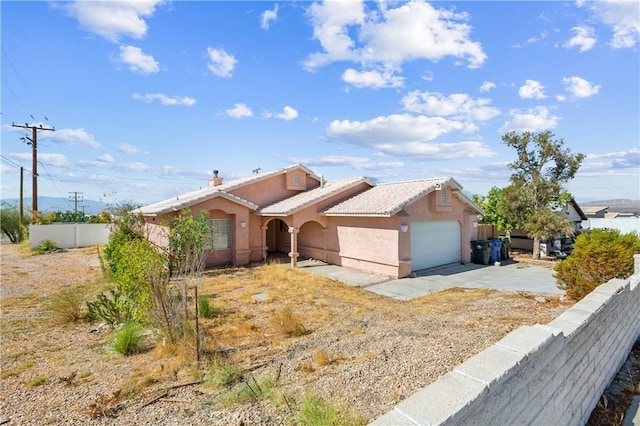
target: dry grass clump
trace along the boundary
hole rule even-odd
[[[313,359],[316,365],[320,366],[321,367],[325,366],[329,364],[331,360],[328,354],[324,349],[319,348],[314,351],[313,355]]]

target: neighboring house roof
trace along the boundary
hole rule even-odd
[[[319,187],[311,189],[265,207],[258,211],[263,216],[287,216],[313,204],[329,198],[339,193],[362,183],[366,183],[372,186],[376,185],[366,177],[352,178],[325,182]]]
[[[571,198],[571,203],[573,207],[576,211],[582,220],[587,220],[588,218],[585,213],[584,211],[575,200],[575,199]]]
[[[584,206],[583,205],[582,210],[586,215],[592,215],[597,214],[606,210],[610,207],[606,206]]]
[[[458,192],[463,188],[453,178],[449,177],[386,183],[378,184],[370,189],[354,196],[325,210],[324,214],[328,216],[356,216],[389,217],[398,213],[403,209],[436,189],[451,186],[454,192]],[[476,210],[482,211],[465,196],[459,197],[465,202],[470,203]]]

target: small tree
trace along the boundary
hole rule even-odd
[[[565,216],[557,213],[557,209],[571,199],[571,195],[565,191],[563,185],[573,178],[585,156],[581,154],[573,154],[567,149],[563,149],[564,140],[553,140],[554,134],[548,131],[538,133],[526,132],[519,134],[512,132],[505,134],[502,138],[505,144],[516,150],[518,158],[508,166],[513,172],[510,179],[511,184],[503,190],[503,201],[502,210],[509,222],[514,226],[523,230],[534,240],[533,258],[540,258],[539,248],[541,239],[572,232],[574,227]]]
[[[640,253],[640,239],[636,233],[622,234],[617,230],[602,230],[596,229],[588,233],[583,233],[576,238],[571,256],[564,260],[560,260],[555,267],[555,276],[558,288],[565,290],[568,297],[579,300],[586,296],[598,286],[607,282],[613,278],[626,278],[634,273],[634,253]]]
[[[490,189],[487,196],[480,196],[476,194],[472,194],[472,200],[483,209],[484,213],[480,219],[482,223],[497,225],[500,230],[509,232],[513,230],[514,226],[509,221],[504,212],[504,190],[495,186]]]
[[[196,351],[198,360],[200,356],[200,337],[199,333],[198,296],[201,275],[205,267],[205,263],[210,247],[213,247],[212,240],[212,228],[209,217],[206,212],[201,210],[195,217],[188,208],[180,212],[178,216],[172,217],[165,222],[169,229],[168,239],[169,245],[168,251],[171,271],[183,280],[183,289],[185,304],[185,321],[188,317],[188,308],[186,304],[188,297],[188,288],[190,284],[195,290],[195,312]]]
[[[26,215],[23,216],[22,225],[20,222],[20,215],[17,207],[6,202],[2,202],[0,209],[0,222],[2,233],[7,236],[12,243],[18,243],[20,238],[20,228],[28,226],[31,221],[30,216]]]

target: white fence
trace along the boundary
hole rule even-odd
[[[622,218],[591,218],[588,220],[582,222],[583,228],[598,229],[617,229],[623,234],[634,232],[634,231],[640,234],[640,218],[636,217],[624,217]]]
[[[471,424],[582,425],[586,423],[602,394],[628,356],[633,345],[640,336],[640,254],[634,254],[635,275],[626,280],[614,279],[600,286],[549,324],[521,327],[509,334],[497,343],[460,365],[456,369],[397,405],[393,410],[374,421],[372,425],[460,425]]]
[[[74,223],[61,223],[59,224],[35,225],[29,225],[29,240],[31,249],[35,249],[43,240],[51,240],[60,248],[64,248],[85,247],[103,245],[107,243],[112,229],[112,224],[96,224]]]

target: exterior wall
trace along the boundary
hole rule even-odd
[[[397,405],[393,410],[374,421],[373,425],[410,425],[507,424],[585,424],[604,391],[626,359],[634,343],[640,336],[640,254],[634,254],[635,274],[627,280],[614,279],[600,286],[549,324],[520,327],[495,344],[460,365],[456,369]]]
[[[241,198],[252,202],[260,206],[266,205],[278,201],[282,200],[297,194],[302,190],[309,189],[319,186],[319,182],[315,179],[306,176],[304,171],[301,169],[297,172],[307,177],[300,176],[300,181],[305,183],[305,187],[301,186],[295,187],[301,189],[288,189],[288,175],[293,181],[294,171],[288,172],[292,174],[280,174],[275,176],[228,192]]]
[[[636,232],[640,234],[640,218],[636,217],[630,217],[626,218],[592,218],[587,221],[583,221],[582,225],[584,228],[597,229],[616,229],[624,234],[632,232]]]
[[[29,225],[29,238],[30,248],[33,249],[39,245],[43,240],[52,240],[60,248],[74,248],[104,245],[108,243],[109,238],[112,228],[111,224],[62,223],[61,223],[59,224],[35,225],[33,224]]]

